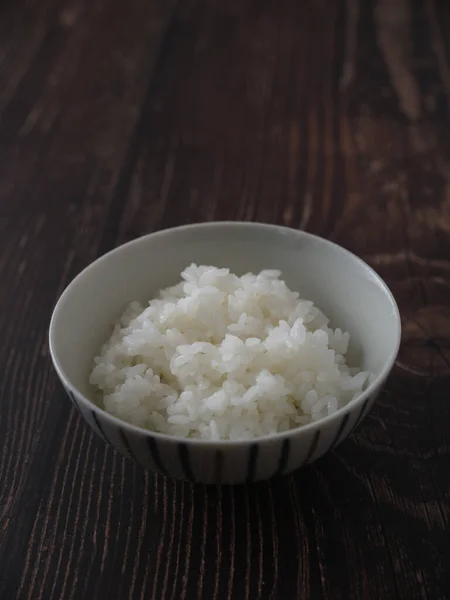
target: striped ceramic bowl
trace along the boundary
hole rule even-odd
[[[172,477],[210,484],[233,484],[253,482],[285,474],[314,461],[344,440],[358,425],[368,412],[391,370],[398,352],[401,330],[398,308],[387,286],[371,268],[355,256],[337,245],[301,231],[258,223],[206,223],[167,230],[145,236],[119,247],[94,262],[75,278],[63,293],[54,310],[49,333],[51,356],[58,375],[76,409],[97,434],[123,454],[147,468]],[[129,302],[136,300],[146,303],[158,290],[178,282],[181,271],[192,262],[230,268],[236,274],[265,269],[280,269],[288,285],[316,303],[331,319],[332,323],[349,332],[351,337],[349,358],[374,374],[372,382],[362,394],[336,413],[317,422],[277,435],[244,442],[225,441],[216,442],[172,437],[133,426],[108,414],[93,401],[93,392],[88,381],[93,359],[108,336],[112,325]]]

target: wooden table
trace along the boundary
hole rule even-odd
[[[445,0],[226,0],[3,0],[0,6],[0,322],[1,329],[0,496],[0,600],[245,599],[442,600],[450,597],[450,198],[450,3]],[[226,219],[259,220],[305,229],[339,242],[368,261],[389,283],[401,307],[405,335],[396,368],[383,395],[361,427],[335,451],[312,466],[276,482],[232,489],[196,487],[149,474],[114,452],[88,429],[65,397],[50,363],[46,333],[55,299],[77,272],[105,251],[140,234],[189,222]]]

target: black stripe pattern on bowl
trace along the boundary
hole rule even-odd
[[[343,433],[348,422],[350,417],[350,413],[347,413],[343,418],[336,434],[330,446],[330,450],[334,449],[339,443],[341,439]]]
[[[186,479],[190,481],[195,481],[195,479],[190,462],[188,447],[185,443],[180,443],[178,446],[178,451],[183,473]]]
[[[222,483],[223,477],[223,466],[224,458],[223,454],[221,450],[216,450],[214,457],[214,484],[218,484]]]
[[[159,450],[156,441],[151,437],[147,437],[147,444],[150,454],[152,460],[155,465],[158,472],[166,476],[168,473],[161,458]]]
[[[74,395],[70,390],[66,389],[66,392],[77,411],[82,417],[83,415],[83,414]]]
[[[310,462],[314,455],[317,448],[321,433],[321,430],[317,430],[312,440],[306,456],[301,466],[304,466]]]
[[[283,440],[279,459],[278,464],[273,477],[277,477],[283,475],[286,469],[289,460],[290,448],[290,440],[287,438]]]
[[[137,459],[135,454],[131,447],[130,441],[128,439],[124,430],[120,428],[119,429],[119,433],[122,444],[130,458],[136,461],[136,462],[140,462]]]
[[[110,443],[111,445],[111,442],[107,436],[106,435],[102,427],[95,411],[92,410],[91,413],[93,420],[94,420],[97,432],[103,440],[106,443]]]
[[[259,448],[257,442],[251,445],[249,453],[249,457],[248,461],[246,479],[246,483],[250,483],[254,481],[255,476],[256,472]]]

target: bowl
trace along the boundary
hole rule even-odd
[[[146,468],[173,477],[206,484],[236,484],[268,479],[288,473],[314,461],[343,441],[360,423],[367,414],[390,372],[397,356],[401,334],[401,322],[396,302],[385,283],[368,265],[348,251],[324,239],[298,230],[258,223],[216,222],[177,227],[144,236],[119,247],[93,262],[68,285],[57,303],[52,316],[49,334],[51,356],[57,373],[73,404],[90,427],[106,442],[112,445],[120,452]],[[348,360],[373,374],[371,383],[361,394],[335,413],[319,421],[278,434],[245,441],[212,441],[172,437],[131,425],[112,416],[95,403],[89,377],[94,357],[110,334],[112,325],[131,301],[148,302],[159,290],[179,281],[181,271],[192,262],[230,268],[237,275],[250,271],[257,272],[263,269],[279,269],[290,288],[299,291],[302,297],[312,300],[331,320],[332,325],[348,331],[351,337]]]

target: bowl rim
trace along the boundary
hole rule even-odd
[[[400,346],[402,329],[400,312],[396,301],[387,284],[375,270],[357,255],[336,243],[320,236],[295,228],[261,222],[245,221],[216,221],[187,224],[164,229],[139,236],[108,251],[91,262],[72,279],[60,295],[53,309],[48,333],[49,349],[53,365],[61,382],[85,407],[110,424],[136,434],[153,437],[161,441],[177,444],[182,443],[192,445],[221,447],[226,446],[242,446],[282,440],[300,434],[308,434],[328,425],[351,412],[379,391],[394,366]],[[212,440],[197,438],[189,438],[162,433],[132,424],[112,415],[89,399],[75,387],[65,373],[58,359],[54,339],[58,313],[65,297],[69,295],[77,284],[89,271],[100,263],[121,252],[128,247],[144,243],[150,238],[154,239],[187,230],[218,229],[225,227],[233,227],[239,229],[258,229],[270,232],[309,238],[327,246],[359,264],[381,288],[391,304],[395,321],[395,343],[380,372],[360,394],[334,413],[311,423],[280,432],[243,440],[232,440],[228,439]]]

